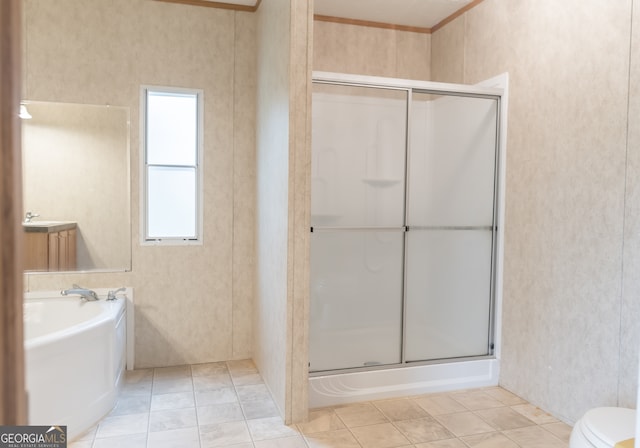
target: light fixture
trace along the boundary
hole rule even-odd
[[[25,104],[21,104],[20,107],[19,117],[22,119],[31,119],[32,117],[28,110]]]

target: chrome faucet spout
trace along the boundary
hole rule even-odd
[[[126,291],[126,287],[122,287],[115,290],[110,290],[108,293],[107,299],[108,301],[112,301],[117,299],[117,295],[118,293]]]
[[[89,301],[95,301],[99,300],[99,298],[95,291],[85,288],[80,287],[76,284],[72,284],[72,288],[61,291],[61,295],[65,296],[73,294],[74,295],[80,295],[82,299]]]

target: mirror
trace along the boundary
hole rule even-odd
[[[129,142],[129,109],[122,107],[28,101],[23,101],[22,126],[23,202],[25,216],[30,213],[36,216],[22,223],[25,230],[25,260],[27,272],[94,271],[131,271],[131,244]]]

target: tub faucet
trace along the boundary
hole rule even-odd
[[[89,301],[95,301],[99,300],[99,298],[95,291],[81,287],[76,284],[72,284],[72,288],[61,291],[61,295],[66,296],[70,294],[75,294],[80,295],[82,299]]]
[[[112,301],[117,299],[117,295],[119,292],[123,292],[126,291],[126,287],[122,287],[115,290],[110,290],[108,293],[107,299],[108,301]]]

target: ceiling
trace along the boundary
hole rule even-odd
[[[468,4],[473,0],[314,0],[314,14],[343,18],[423,28],[431,28]]]
[[[411,27],[424,28],[430,29],[462,8],[470,4],[474,0],[314,0],[314,14],[358,21],[374,22]],[[254,7],[260,0],[206,0],[245,6]]]

